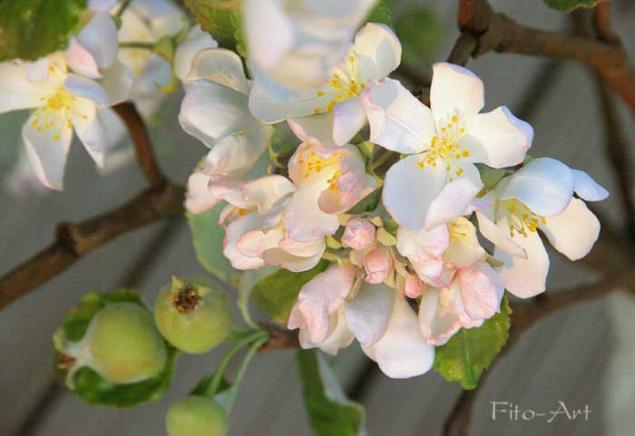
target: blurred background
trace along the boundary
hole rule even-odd
[[[4,310],[0,316],[0,436],[21,435],[62,436],[163,435],[164,415],[169,403],[184,396],[202,375],[212,371],[221,353],[217,351],[198,357],[184,356],[178,363],[177,375],[167,396],[158,402],[127,410],[89,406],[62,388],[54,374],[51,336],[66,312],[86,291],[131,286],[138,288],[148,303],[152,303],[161,286],[174,274],[185,276],[204,274],[195,257],[186,220],[182,218],[158,223],[125,235],[81,259],[73,267]],[[624,294],[616,293],[599,301],[579,304],[549,315],[525,332],[490,371],[473,407],[471,435],[633,435],[635,394],[635,302]],[[614,172],[606,157],[607,132],[603,123],[598,90],[592,74],[582,65],[570,62],[491,53],[467,64],[485,81],[487,111],[505,103],[515,114],[533,124],[536,134],[532,156],[552,156],[589,173],[614,195],[597,206],[603,218],[616,227],[625,225]],[[69,160],[64,192],[48,192],[34,189],[16,168],[21,148],[18,132],[26,114],[0,115],[0,175],[3,185],[0,200],[0,273],[4,273],[51,242],[56,222],[82,220],[118,206],[146,187],[139,169],[126,158],[128,142],[122,143],[121,154],[109,173],[100,175],[82,148],[74,145]],[[355,345],[332,361],[347,393],[366,406],[369,435],[437,435],[462,390],[432,372],[414,379],[392,380],[382,376]],[[244,381],[231,420],[231,435],[310,435],[292,350],[259,354]],[[409,72],[425,71],[426,62],[445,60],[457,36],[455,0],[393,0],[393,17],[398,33],[406,39],[409,32],[425,31],[426,38],[405,47],[404,60]],[[162,168],[172,180],[182,184],[206,148],[180,130],[177,119],[180,95],[170,97],[156,115],[151,128]],[[571,30],[571,21],[566,15],[547,8],[540,0],[494,0],[491,6],[525,24],[546,29]],[[559,418],[548,424],[543,418],[525,422],[502,415],[492,420],[491,401],[507,401],[540,413],[556,409],[560,400],[571,408],[592,410],[588,420]],[[594,280],[594,273],[553,253],[548,292]],[[613,24],[635,63],[635,3],[631,0],[612,1]],[[635,120],[618,99],[613,99],[627,144],[635,144]]]

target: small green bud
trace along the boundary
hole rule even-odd
[[[228,428],[227,415],[223,407],[216,401],[210,398],[199,396],[191,396],[183,400],[170,406],[166,416],[166,429],[169,436],[225,436],[228,432]]]
[[[91,321],[85,336],[81,341],[79,361],[91,368],[110,382],[120,384],[136,383],[156,376],[162,371],[166,364],[167,354],[165,343],[156,328],[151,315],[146,309],[136,304],[123,302],[110,305],[98,312]]]
[[[224,340],[229,333],[232,321],[227,296],[225,292],[208,287],[204,284],[196,281],[173,278],[171,285],[164,288],[158,296],[155,307],[155,321],[161,333],[173,346],[187,353],[198,354],[208,352]]]

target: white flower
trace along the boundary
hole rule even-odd
[[[289,318],[288,327],[291,329],[300,328],[300,343],[303,348],[317,347],[331,354],[335,354],[340,348],[348,346],[354,337],[359,341],[365,353],[378,363],[381,370],[390,377],[397,378],[411,377],[425,373],[431,368],[434,358],[434,348],[425,343],[418,326],[417,316],[407,302],[397,291],[382,284],[376,285],[365,284],[358,290],[354,289],[356,270],[353,266],[332,266],[326,271],[319,274],[302,288]]]
[[[330,69],[334,65],[343,57],[354,32],[366,17],[377,0],[318,0],[245,0],[243,7],[244,21],[250,62],[258,76],[264,76],[277,85],[296,90],[306,90],[314,88],[325,80]]]
[[[581,199],[575,198],[573,194],[587,201],[598,201],[608,197],[608,192],[582,171],[571,169],[559,161],[549,158],[541,158],[533,160],[511,176],[504,178],[484,200],[490,206],[477,211],[480,232],[496,246],[494,255],[504,263],[499,272],[507,289],[518,297],[529,298],[544,291],[549,264],[549,258],[537,230],[541,230],[554,248],[572,260],[577,260],[589,253],[599,234],[600,222]]]
[[[382,108],[374,114],[378,119],[375,124],[384,123],[385,129],[371,129],[371,141],[395,151],[411,154],[391,167],[387,174],[383,191],[383,202],[387,209],[399,224],[413,230],[424,227],[430,229],[455,217],[464,215],[469,204],[482,187],[479,171],[474,164],[480,162],[494,168],[511,166],[522,162],[533,138],[533,129],[526,123],[516,118],[504,106],[487,113],[479,114],[484,105],[483,82],[471,72],[459,66],[442,63],[435,64],[431,88],[431,110],[423,105],[394,82],[386,82],[367,97]]]
[[[7,62],[0,64],[0,113],[19,109],[35,109],[22,130],[22,135],[30,160],[37,175],[45,186],[54,189],[62,189],[64,169],[74,131],[97,164],[103,166],[106,150],[110,144],[108,133],[102,121],[102,111],[107,107],[121,101],[127,93],[131,82],[126,70],[118,67],[116,63],[110,68],[101,72],[101,78],[99,82],[68,71],[65,55],[56,53],[32,63],[21,63]]]
[[[284,221],[290,237],[298,241],[306,241],[335,233],[340,225],[337,215],[347,211],[376,187],[376,181],[366,172],[364,159],[354,146],[348,145],[338,148],[327,148],[316,142],[309,142],[300,145],[289,162],[289,176],[297,189],[286,208]]]
[[[196,70],[201,67],[194,65],[194,60],[201,51],[218,47],[218,43],[212,38],[210,34],[202,30],[200,25],[195,25],[189,32],[184,41],[180,43],[175,52],[173,63],[175,75],[182,81],[187,83],[193,80],[197,80],[203,77],[202,73],[193,73],[196,77],[188,79],[188,75],[193,69]],[[231,70],[235,68],[235,62],[227,58],[228,68]],[[244,72],[241,78],[237,76],[232,79],[238,81],[246,83],[246,79],[244,79]],[[218,62],[225,62],[220,57]],[[215,66],[217,70],[220,66],[220,64]],[[242,73],[242,63],[240,70]],[[246,89],[244,87],[241,92]]]
[[[344,60],[330,71],[330,79],[318,87],[308,91],[296,92],[274,89],[264,80],[257,76],[250,97],[250,108],[255,116],[267,122],[276,122],[287,119],[294,132],[302,141],[316,140],[326,146],[342,145],[347,143],[365,126],[368,117],[371,122],[371,130],[375,128],[372,115],[367,113],[376,109],[366,97],[377,88],[391,79],[384,79],[399,65],[401,57],[401,44],[392,31],[384,25],[371,23],[363,27],[356,36],[353,44]],[[307,74],[304,70],[294,70],[293,74],[300,76]]]
[[[209,187],[215,183],[226,184],[243,176],[251,169],[267,146],[273,129],[252,117],[248,109],[248,83],[245,77],[241,60],[235,53],[224,49],[207,49],[200,52],[194,59],[191,69],[186,77],[186,94],[181,106],[179,120],[184,130],[201,141],[211,149],[206,159],[205,165],[190,177],[186,208],[194,213],[200,213],[214,206],[220,199],[213,194]]]

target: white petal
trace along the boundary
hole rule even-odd
[[[424,105],[397,81],[392,79],[386,79],[380,82],[372,83],[364,94],[362,100],[366,110],[371,132],[370,140],[387,149],[401,153],[418,153],[425,149],[435,131],[434,123],[430,109]]]
[[[315,141],[326,147],[337,147],[333,137],[334,125],[334,112],[329,113],[319,114],[299,118],[289,119],[288,124],[293,133],[303,142],[308,142]]]
[[[195,172],[189,176],[187,184],[187,193],[185,202],[185,206],[188,211],[194,214],[202,213],[214,207],[221,199],[211,194],[209,188],[210,176],[207,175],[200,172]]]
[[[382,24],[374,23],[367,23],[356,35],[353,48],[359,58],[360,68],[365,80],[377,80],[385,78],[398,67],[401,61],[402,46],[399,40],[393,31],[388,27]]]
[[[22,135],[31,164],[35,172],[43,184],[52,189],[61,190],[63,186],[63,178],[66,161],[72,138],[72,128],[69,126],[64,118],[52,116],[48,119],[52,124],[47,128],[43,128],[38,125],[34,126],[34,122],[39,121],[38,117],[42,115],[37,110],[25,124],[22,130]]]
[[[229,50],[223,49],[207,49],[199,52],[195,57],[193,61],[192,67],[186,77],[188,83],[203,79],[217,83],[221,85],[229,87],[245,95],[249,94],[249,89],[241,59],[237,54]]]
[[[438,63],[433,65],[433,75],[430,94],[431,107],[436,124],[445,124],[455,114],[468,119],[480,112],[484,105],[484,88],[483,83],[472,71],[460,66],[447,63]]]
[[[425,221],[425,226],[428,230],[441,224],[446,223],[457,217],[467,214],[468,207],[482,187],[482,183],[477,186],[469,177],[462,177],[445,185],[439,194],[430,204],[428,212]],[[474,169],[473,165],[469,165]]]
[[[418,315],[418,321],[421,332],[424,339],[428,344],[438,346],[445,344],[461,327],[461,323],[459,317],[454,311],[440,308],[440,290],[433,288],[427,288],[423,293]]]
[[[333,129],[332,136],[336,144],[340,146],[346,144],[366,125],[367,119],[365,110],[360,98],[350,98],[335,106],[333,113]]]
[[[111,143],[104,123],[102,119],[100,111],[92,101],[81,98],[78,98],[75,103],[75,113],[72,118],[72,122],[76,133],[82,143],[97,165],[102,168],[105,164],[105,154],[108,147]]]
[[[27,80],[26,73],[26,69],[23,65],[19,65],[9,62],[2,62],[0,66],[0,113],[9,111],[33,108],[42,105],[42,99],[50,93],[54,92],[53,88],[44,84]]]
[[[475,226],[467,219],[463,217],[458,217],[450,222],[447,226],[451,229],[451,235],[449,247],[444,253],[443,258],[449,267],[461,269],[467,268],[484,258],[487,254],[480,244],[476,232]]]
[[[518,199],[535,213],[541,216],[553,216],[563,212],[569,203],[573,194],[573,176],[571,170],[564,164],[554,159],[548,158],[539,158],[533,160],[510,177],[498,194],[501,199]]]
[[[400,224],[412,230],[417,230],[423,227],[431,204],[438,196],[446,184],[447,176],[446,170],[440,166],[420,168],[419,163],[421,157],[416,155],[407,157],[393,165],[387,172],[382,195],[384,205],[393,218]]]
[[[291,254],[281,249],[271,249],[264,252],[264,256],[265,262],[269,265],[275,265],[293,272],[300,272],[307,271],[315,267],[321,259],[322,253],[307,257],[297,256]]]
[[[269,212],[276,203],[281,199],[294,191],[294,186],[290,180],[280,175],[272,175],[259,178],[245,184],[243,192],[244,198],[247,202],[251,203],[257,206],[258,212],[262,214]]]
[[[265,70],[272,70],[294,43],[293,24],[283,10],[281,2],[276,0],[246,0],[242,10],[250,57],[259,67]]]
[[[546,224],[541,224],[540,227],[551,243],[553,247],[573,261],[580,259],[587,255],[592,248],[599,235],[600,229],[600,223],[596,216],[591,212],[583,201],[576,198],[574,198],[563,213],[546,219]]]
[[[122,102],[127,99],[133,84],[133,79],[131,74],[127,67],[117,59],[108,69],[102,69],[102,77],[100,84],[108,96],[109,100],[108,104],[111,106]]]
[[[487,239],[494,244],[497,248],[510,254],[517,257],[527,258],[527,255],[524,249],[516,242],[508,236],[508,230],[499,227],[484,213],[477,211],[476,215],[478,222],[480,233]]]
[[[187,75],[192,67],[193,60],[200,50],[219,47],[217,43],[208,33],[203,31],[199,25],[195,25],[190,31],[186,39],[176,49],[173,62],[175,75],[181,80],[185,81]]]
[[[489,319],[500,310],[500,303],[504,294],[505,287],[502,280],[490,266],[485,262],[480,262],[471,267],[458,272],[457,277],[464,309],[467,315],[474,320],[482,320]]]
[[[117,55],[118,46],[117,29],[113,19],[108,13],[98,12],[92,18],[84,28],[79,33],[77,37],[78,42],[92,55],[97,65],[102,68],[109,68],[115,60]]]
[[[586,172],[574,169],[572,169],[574,185],[574,191],[578,196],[587,201],[599,201],[603,200],[609,196],[608,191],[592,179]]]
[[[364,284],[357,295],[345,307],[346,320],[349,328],[362,346],[371,346],[380,340],[386,332],[392,312],[392,308],[396,295],[393,290],[384,285],[374,285]]]
[[[533,128],[527,123],[515,117],[504,105],[490,112],[476,115],[469,124],[468,134],[459,142],[469,149],[473,162],[482,162],[493,168],[501,168],[519,164],[524,160],[526,152],[530,147],[533,139]]]
[[[226,136],[215,142],[206,159],[206,165],[205,172],[210,175],[230,175],[236,177],[241,177],[251,170],[263,153],[270,141],[272,130],[270,126],[264,126],[260,127],[256,127],[243,133],[239,133]]]
[[[318,201],[323,191],[323,186],[318,183],[312,183],[297,187],[288,204],[285,215],[285,225],[291,238],[297,241],[308,241],[323,236],[330,235],[336,232],[339,227],[339,222],[336,214],[328,214],[322,211],[319,207]]]
[[[81,75],[93,79],[97,79],[101,77],[98,66],[93,55],[74,39],[70,43],[68,48],[66,51],[66,58],[68,65],[72,70]]]
[[[527,257],[526,259],[519,257],[513,256],[497,248],[494,253],[495,257],[502,261],[505,264],[500,269],[499,273],[508,291],[521,298],[530,298],[545,291],[546,279],[549,267],[549,258],[543,244],[538,232],[527,232],[527,236],[520,235],[516,232],[511,239],[525,250]],[[507,219],[504,216],[497,224],[504,232],[509,230]]]
[[[235,132],[247,130],[256,124],[255,120],[248,113],[245,96],[230,88],[206,81],[198,81],[188,87],[182,102],[179,117],[180,124],[186,132],[205,143],[208,147],[212,147],[216,140]]]
[[[94,11],[101,12],[108,12],[117,4],[118,0],[89,0],[88,4],[90,9]]]
[[[383,372],[391,378],[404,378],[413,377],[424,373],[431,369],[434,359],[434,347],[427,345],[424,340],[419,329],[417,316],[403,297],[397,296],[394,301],[393,308],[388,327],[385,334],[380,340],[370,347],[363,347],[364,352],[371,358],[376,361]]]
[[[67,91],[76,96],[91,100],[96,103],[103,105],[108,104],[109,100],[108,96],[102,87],[96,81],[74,74],[69,74],[64,81],[64,86]]]

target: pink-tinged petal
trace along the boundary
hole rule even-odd
[[[177,48],[174,55],[173,66],[174,64],[174,73],[180,80],[185,81],[188,73],[190,72],[195,56],[202,50],[219,47],[217,43],[210,34],[202,30],[198,24],[191,29],[186,38]]]
[[[379,284],[387,280],[394,271],[393,258],[389,249],[383,246],[379,245],[368,253],[364,258],[363,264],[366,275],[364,279],[367,283],[374,284]]]
[[[111,66],[117,57],[118,46],[117,29],[113,19],[108,13],[97,12],[88,23],[79,33],[76,40],[91,54],[94,59],[96,64],[101,68],[107,68]]]
[[[340,146],[346,144],[366,125],[367,119],[365,110],[360,98],[350,98],[335,106],[333,113],[333,127],[332,136],[335,143]]]
[[[508,178],[498,194],[500,199],[510,199],[514,198],[519,200],[535,213],[541,216],[553,216],[562,213],[569,203],[573,194],[573,176],[570,168],[555,159],[547,158],[536,158]]]
[[[572,171],[573,175],[574,191],[579,197],[587,201],[600,201],[606,199],[609,195],[608,191],[589,176],[586,172],[574,169]]]
[[[499,273],[507,290],[513,294],[520,298],[530,298],[545,291],[546,286],[546,282],[549,266],[549,258],[538,232],[527,232],[526,237],[515,232],[512,240],[524,249],[527,255],[527,258],[513,256],[497,248],[494,253],[495,257],[502,261],[504,265],[500,268]],[[502,217],[497,224],[503,231],[509,231],[509,225],[506,217]]]
[[[294,192],[295,188],[289,179],[279,175],[271,175],[262,177],[245,184],[243,194],[245,201],[255,205],[260,214],[268,213],[280,200]]]
[[[461,144],[470,151],[471,159],[475,162],[482,162],[493,168],[500,168],[512,166],[523,162],[527,151],[531,146],[534,134],[533,129],[528,123],[515,117],[504,105],[490,112],[476,115],[470,122],[467,135],[460,140]]]
[[[483,83],[472,71],[460,66],[447,63],[438,63],[433,65],[433,75],[430,93],[431,109],[437,125],[444,124],[454,115],[458,115],[467,120],[480,112],[484,105],[484,88]]]
[[[280,267],[293,272],[300,272],[307,271],[315,267],[321,259],[321,254],[306,257],[293,255],[281,249],[273,248],[264,252],[264,259],[266,264]]]
[[[317,275],[310,281],[302,287],[288,323],[288,329],[299,328],[308,331],[311,342],[318,345],[326,341],[333,330],[331,318],[345,302],[345,298],[351,290],[355,276],[355,268],[333,266],[324,272]]]
[[[423,284],[416,275],[409,274],[405,281],[404,289],[404,293],[407,297],[415,299],[422,295],[423,291]]]
[[[368,23],[359,31],[355,37],[353,48],[354,52],[358,56],[360,65],[360,74],[363,74],[365,80],[379,80],[385,78],[398,67],[401,61],[402,48],[399,40],[393,31],[386,25],[375,23]]]
[[[447,171],[440,166],[423,168],[419,167],[420,156],[410,156],[401,160],[392,166],[386,174],[385,183],[382,194],[383,203],[390,214],[399,224],[413,230],[417,230],[423,227],[432,202],[436,199],[446,184],[447,178]]]
[[[320,114],[298,118],[290,119],[288,121],[289,126],[292,131],[303,143],[308,142],[317,142],[326,147],[337,147],[333,137],[334,123],[334,112],[328,113]]]
[[[397,234],[397,247],[399,252],[410,261],[418,276],[422,280],[427,283],[437,284],[442,279],[444,271],[444,261],[442,257],[450,242],[448,229],[444,224],[428,231],[424,229],[416,231],[411,231],[404,227],[400,227]]]
[[[408,378],[423,374],[431,369],[434,359],[434,347],[428,345],[424,340],[418,326],[417,316],[403,297],[396,296],[386,333],[380,340],[369,347],[362,347],[365,353],[372,359],[376,361],[383,373],[392,378]],[[387,293],[391,288],[386,288]]]
[[[189,176],[187,186],[187,193],[185,202],[185,206],[188,211],[194,214],[202,213],[214,207],[221,199],[211,193],[209,189],[210,176],[200,172],[195,172]]]
[[[321,256],[325,249],[325,242],[324,238],[319,238],[309,241],[302,242],[293,240],[287,236],[282,240],[280,241],[279,248],[293,255],[297,256],[306,257]]]
[[[117,59],[110,67],[102,70],[102,77],[100,84],[108,96],[109,100],[108,104],[111,106],[125,101],[128,97],[133,84],[133,79],[132,75],[126,66]]]
[[[336,215],[323,212],[319,207],[318,200],[322,193],[322,186],[316,183],[298,187],[289,202],[286,211],[284,222],[291,238],[298,241],[308,241],[319,237],[333,234],[339,227],[339,222]]]
[[[361,100],[366,110],[371,132],[370,140],[375,143],[387,149],[401,153],[418,153],[424,150],[435,132],[435,128],[430,109],[424,105],[396,80],[386,79],[380,82],[370,83]]]
[[[293,47],[294,39],[293,24],[285,13],[281,2],[274,0],[246,0],[243,9],[243,15],[250,58],[260,67],[266,70],[274,69],[286,53]]]
[[[41,182],[50,189],[61,190],[63,186],[63,178],[66,161],[72,138],[72,128],[68,126],[65,119],[61,117],[49,116],[46,121],[51,121],[51,125],[41,126],[41,120],[44,116],[40,109],[33,113],[22,128],[22,136],[31,165]]]
[[[509,232],[508,229],[503,229],[499,227],[484,213],[477,211],[476,215],[478,222],[480,232],[484,237],[495,245],[499,249],[517,257],[527,258],[526,251],[516,242],[508,236]]]
[[[368,347],[376,343],[385,335],[393,309],[393,305],[397,296],[393,289],[383,285],[363,285],[359,292],[345,307],[346,320],[349,328],[362,346]]]
[[[482,183],[477,185],[470,178],[462,177],[445,185],[439,194],[430,204],[428,212],[425,221],[425,228],[430,229],[435,227],[441,224],[446,223],[457,217],[467,214],[467,209],[482,187]],[[475,167],[469,165],[477,171]]]
[[[236,242],[236,249],[246,256],[264,258],[264,254],[266,251],[277,247],[280,241],[284,236],[284,230],[277,228],[263,230],[261,229],[254,229],[243,234]]]
[[[81,98],[77,98],[75,104],[75,112],[71,119],[75,132],[87,151],[99,167],[103,168],[105,164],[105,160],[106,152],[111,143],[107,128],[102,118],[101,110],[92,101]]]
[[[81,45],[74,38],[70,43],[68,48],[66,51],[66,60],[70,68],[77,73],[91,79],[99,79],[101,75],[99,68],[92,54]]]
[[[311,341],[310,332],[305,329],[300,329],[299,338],[300,345],[303,349],[318,348],[322,351],[329,354],[334,355],[341,349],[350,345],[354,338],[347,325],[344,313],[344,308],[342,305],[335,314],[331,316],[331,326],[332,332],[322,343],[315,343]],[[302,315],[298,311],[292,311],[291,316],[297,318]],[[291,317],[289,322],[291,323]]]
[[[600,229],[600,223],[596,216],[591,212],[582,200],[574,198],[562,214],[547,218],[545,224],[541,224],[540,228],[550,241],[553,247],[573,261],[580,259],[587,255],[592,248],[599,235]]]
[[[261,256],[251,256],[247,255],[237,247],[237,243],[242,236],[252,231],[262,229],[262,220],[257,214],[251,213],[237,219],[228,224],[225,230],[225,238],[223,246],[223,254],[230,262],[233,268],[241,270],[251,270],[258,269],[264,266],[265,262]]]
[[[208,186],[208,189],[212,195],[227,202],[234,207],[245,210],[249,209],[253,205],[248,201],[244,199],[243,190],[245,183],[244,181],[225,177],[212,177]]]
[[[500,311],[500,303],[504,294],[505,287],[502,280],[494,270],[485,262],[480,262],[469,268],[461,270],[457,274],[463,306],[466,314],[474,320],[485,320],[490,318],[496,313]]]
[[[191,69],[185,79],[189,83],[199,80],[207,80],[232,89],[246,96],[249,92],[249,88],[241,59],[236,53],[226,49],[216,48],[202,50],[194,57]]]
[[[347,222],[341,241],[343,246],[357,250],[364,250],[373,244],[375,240],[376,230],[375,226],[369,220],[359,217],[355,217]]]
[[[426,343],[431,345],[438,346],[445,344],[461,327],[461,322],[458,315],[450,308],[441,307],[441,291],[434,288],[429,288],[424,291],[419,309],[418,318],[419,327]],[[444,290],[443,292],[451,292],[451,290]]]
[[[67,91],[76,96],[91,100],[96,103],[102,105],[107,105],[109,101],[108,96],[102,87],[96,81],[73,74],[69,74],[64,81],[64,86]]]

